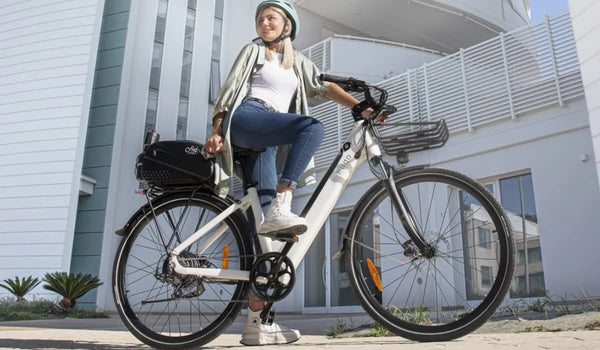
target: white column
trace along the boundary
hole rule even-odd
[[[581,67],[581,71],[589,116],[590,127],[594,149],[596,166],[599,183],[600,181],[600,44],[598,40],[600,36],[600,23],[597,19],[600,15],[600,0],[569,0],[569,4],[578,54]]]

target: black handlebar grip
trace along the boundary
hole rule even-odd
[[[326,74],[322,73],[318,78],[322,81],[332,82],[338,84],[353,86],[366,86],[366,83],[364,81],[351,78],[344,77]]]
[[[347,78],[343,77],[337,76],[321,73],[319,77],[320,80],[323,81],[337,83],[345,83],[347,80]]]

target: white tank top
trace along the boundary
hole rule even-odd
[[[264,101],[279,112],[288,113],[291,100],[298,86],[298,81],[293,68],[285,70],[281,65],[282,54],[276,53],[272,53],[273,59],[270,61],[266,60],[262,68],[255,73],[252,78],[252,82],[250,91],[247,97],[257,98]]]

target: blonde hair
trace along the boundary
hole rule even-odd
[[[290,69],[293,67],[294,57],[294,50],[290,36],[281,41],[282,45],[282,49],[278,52],[283,54],[282,65],[284,69]],[[269,6],[262,9],[256,19],[257,20],[262,14],[266,9],[271,9],[279,14],[288,21],[289,25],[286,35],[290,33],[292,29],[292,22],[282,10],[277,7],[273,6]],[[265,56],[268,61],[270,61],[274,58],[271,52],[268,48],[265,51]],[[258,28],[258,20],[256,23],[257,30]]]

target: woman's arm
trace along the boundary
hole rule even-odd
[[[334,83],[329,83],[325,93],[325,97],[334,101],[349,108],[353,107],[360,102],[359,101],[336,84]],[[363,117],[367,117],[374,111],[370,108],[369,108],[362,112]]]
[[[214,153],[219,152],[223,145],[223,139],[221,135],[222,128],[222,124],[226,114],[225,110],[216,114],[213,118],[213,132],[210,138],[206,142],[205,146],[208,153]]]
[[[232,106],[239,84],[241,83],[240,74],[245,68],[251,55],[253,50],[257,49],[255,44],[248,44],[239,53],[231,69],[225,82],[222,87],[214,107],[213,110],[213,130],[212,134],[205,143],[206,151],[209,153],[215,153],[220,151],[223,145],[222,124],[227,112],[229,111]]]

